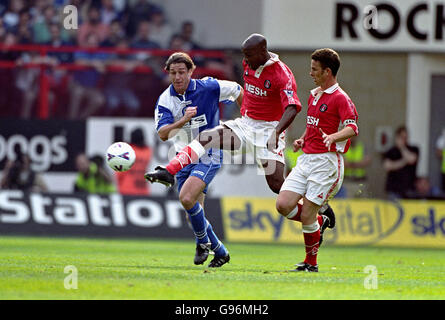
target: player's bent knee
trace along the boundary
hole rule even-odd
[[[286,216],[289,214],[290,210],[284,205],[277,203],[276,205],[276,209],[281,215]]]
[[[179,199],[181,203],[186,210],[190,209],[196,204],[197,200],[196,196],[195,198],[191,193],[183,193],[185,194],[180,194]]]
[[[286,199],[278,197],[276,203],[276,208],[279,213],[284,216],[287,216],[292,209],[294,209],[289,206],[289,201],[286,201]]]

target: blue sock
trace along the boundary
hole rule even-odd
[[[193,207],[192,209],[188,210],[186,210],[189,215],[190,220],[196,239],[197,243],[207,243],[209,242],[209,238],[207,234],[206,227],[206,221],[203,208],[201,206],[199,202],[197,202]]]
[[[228,252],[224,245],[218,238],[214,232],[212,227],[209,221],[206,218],[207,225],[207,229],[206,229],[208,237],[211,243],[211,250],[215,252],[215,256],[225,256],[229,253]]]

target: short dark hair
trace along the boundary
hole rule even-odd
[[[395,132],[396,136],[398,136],[403,132],[407,133],[408,132],[406,126],[404,125],[402,125],[398,127]]]
[[[184,63],[186,66],[188,70],[194,69],[195,65],[193,61],[190,56],[186,53],[182,52],[175,52],[168,58],[165,64],[165,71],[169,71],[171,64],[176,63]]]
[[[183,27],[187,25],[194,26],[194,25],[193,21],[189,20],[185,20],[184,22],[183,20],[182,27]]]
[[[340,58],[337,52],[332,49],[328,48],[322,48],[324,49],[319,49],[314,51],[311,56],[311,60],[319,61],[323,69],[330,68],[332,72],[333,76],[336,76],[340,66]]]

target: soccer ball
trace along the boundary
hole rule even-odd
[[[106,161],[110,168],[116,171],[123,172],[129,170],[135,162],[136,156],[134,151],[132,147],[128,144],[124,142],[116,142],[109,146],[106,152]]]

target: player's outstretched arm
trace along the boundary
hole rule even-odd
[[[236,102],[240,108],[241,107],[244,94],[244,92],[243,87],[236,82],[235,81],[221,80],[217,80],[220,90],[220,95],[219,100],[220,102],[225,100],[236,101]]]
[[[323,141],[328,149],[330,148],[331,144],[338,142],[340,142],[348,139],[356,135],[356,131],[350,127],[348,126],[337,132],[332,134],[328,135],[320,128],[319,129],[323,139]]]
[[[285,110],[275,130],[276,134],[271,136],[268,142],[268,148],[272,150],[276,148],[278,143],[279,136],[283,131],[287,129],[294,119],[298,112],[298,111],[295,105],[288,105]]]

